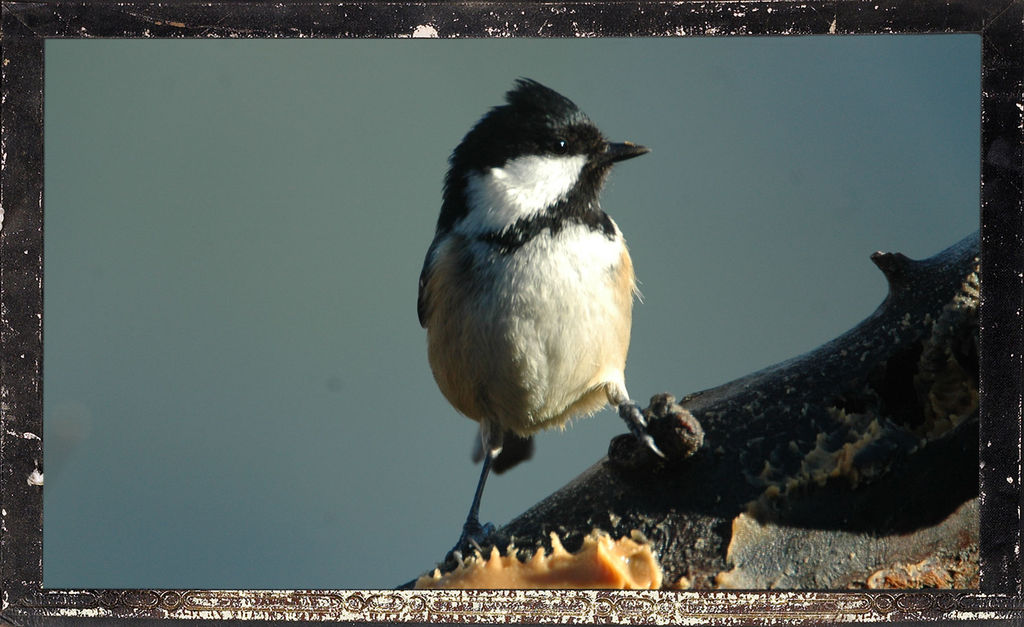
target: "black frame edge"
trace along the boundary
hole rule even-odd
[[[9,598],[23,597],[41,586],[42,486],[29,484],[42,478],[42,403],[40,381],[42,353],[42,224],[43,40],[4,5],[2,16],[3,42],[2,73],[3,108],[0,117],[4,158],[0,198],[4,213],[0,236],[0,344],[4,347],[0,355],[0,503],[0,580],[3,586],[5,608]]]
[[[1020,348],[1024,342],[1024,325],[1020,324],[1024,294],[1024,246],[1021,229],[1024,224],[1024,207],[1020,193],[1024,179],[1022,152],[1024,146],[1024,4],[1014,3],[987,25],[983,33],[982,103],[981,274],[982,289],[980,346],[981,398],[982,416],[1003,418],[998,424],[994,420],[982,421],[979,437],[981,495],[982,503],[980,522],[983,529],[995,530],[996,534],[980,534],[983,591],[1021,596],[1020,543],[1021,427],[1024,362]],[[1005,373],[1001,378],[993,379],[991,373]],[[1016,319],[1018,324],[1005,324]]]
[[[822,622],[840,619],[1024,618],[1021,582],[1021,408],[1024,397],[1024,273],[1024,0],[882,0],[682,2],[574,3],[576,27],[549,4],[505,2],[315,3],[191,3],[185,4],[54,2],[3,2],[3,176],[0,199],[5,215],[0,230],[0,503],[0,586],[3,592],[0,617],[17,622],[60,616],[205,618],[229,615],[261,619],[322,620],[338,614],[383,622],[392,620],[493,622],[497,617],[467,609],[486,602],[487,595],[454,592],[434,604],[424,593],[383,591],[241,591],[237,594],[197,591],[42,590],[42,490],[28,478],[42,469],[42,282],[42,221],[43,47],[46,38],[142,37],[195,38],[245,31],[241,36],[394,37],[428,21],[444,36],[478,36],[491,21],[515,20],[495,36],[530,36],[547,27],[545,35],[558,36],[576,30],[611,35],[769,35],[790,24],[786,34],[921,33],[976,32],[982,35],[982,255],[981,356],[983,416],[1007,417],[1006,424],[982,420],[980,443],[983,528],[999,531],[995,536],[982,534],[982,594],[967,591],[822,593],[818,592],[682,593],[662,602],[657,595],[606,592],[557,595],[563,600],[532,598],[540,613],[545,603],[570,610],[587,605],[600,622],[640,622],[680,620],[679,608],[705,607],[706,613],[684,615],[705,622]],[[753,5],[777,7],[773,19],[738,17],[736,8]],[[553,621],[557,615],[524,613],[519,619]],[[766,608],[785,608],[791,598],[790,612],[775,616]],[[747,611],[732,613],[736,602],[749,603]],[[668,22],[682,25],[654,32]]]

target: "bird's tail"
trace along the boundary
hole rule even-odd
[[[491,470],[496,473],[500,474],[513,467],[532,458],[534,451],[533,436],[520,436],[507,429],[502,435],[502,450],[494,460]],[[473,463],[478,463],[483,460],[484,454],[481,438],[476,436],[472,454]]]

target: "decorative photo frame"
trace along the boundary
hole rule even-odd
[[[16,624],[49,618],[405,622],[602,622],[632,624],[730,624],[736,622],[792,622],[1023,618],[1021,579],[1021,427],[1024,402],[1024,326],[1020,322],[1024,282],[1024,4],[1021,0],[885,1],[842,0],[794,2],[788,0],[640,2],[521,3],[509,2],[283,3],[3,3],[3,88],[0,250],[0,402],[0,586],[3,592],[1,617]],[[974,33],[982,39],[981,102],[980,296],[979,545],[979,590],[734,591],[716,590],[528,590],[80,590],[44,588],[42,575],[43,347],[43,227],[44,42],[53,38],[267,38],[690,37],[909,34]],[[893,285],[906,269],[901,256],[881,255],[873,259]]]

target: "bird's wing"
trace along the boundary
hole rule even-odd
[[[434,258],[440,241],[440,237],[436,236],[429,247],[425,257],[418,284],[418,290],[417,309],[418,317],[421,327],[426,327],[427,313],[427,301],[426,286],[429,281],[434,264]]]

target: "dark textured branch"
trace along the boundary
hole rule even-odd
[[[978,238],[976,233],[930,259],[912,260],[899,253],[875,253],[871,258],[889,281],[889,294],[879,308],[853,330],[809,353],[716,388],[686,396],[674,404],[666,394],[655,398],[647,411],[656,441],[675,461],[662,462],[635,447],[630,437],[614,439],[608,456],[491,536],[489,541],[502,550],[512,541],[524,555],[549,544],[549,532],[557,532],[571,552],[594,527],[619,537],[638,529],[650,540],[665,572],[665,583],[700,588],[721,587],[843,588],[853,586],[977,585],[978,424],[977,275]]]

